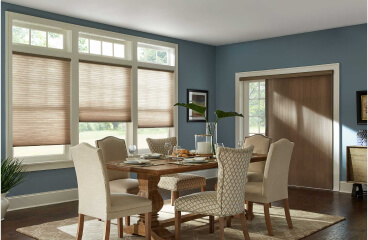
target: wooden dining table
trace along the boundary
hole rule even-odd
[[[122,164],[121,160],[119,161],[106,163],[107,169],[112,170],[137,173],[137,178],[139,182],[139,193],[136,195],[150,199],[152,202],[152,216],[151,220],[152,238],[156,240],[170,239],[174,239],[174,235],[165,228],[175,224],[175,219],[173,218],[158,221],[159,211],[163,208],[164,202],[162,197],[158,190],[158,185],[161,176],[171,174],[218,168],[218,162],[214,159],[210,159],[208,162],[200,164],[183,165],[173,164],[178,160],[160,159],[152,159],[153,166],[145,166]],[[124,233],[145,236],[145,215],[141,214],[137,223],[129,226],[124,226]],[[203,217],[205,215],[195,214],[187,214],[182,216],[181,222],[184,222]],[[251,161],[252,162],[266,161],[267,155],[265,154],[253,154]]]

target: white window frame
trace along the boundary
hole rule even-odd
[[[79,85],[78,81],[79,75],[79,61],[83,60],[122,65],[131,66],[132,72],[132,82],[131,86],[132,96],[132,122],[127,123],[126,134],[126,142],[127,146],[133,144],[137,145],[138,113],[138,98],[137,94],[138,68],[142,67],[160,70],[175,71],[174,94],[174,102],[178,102],[178,45],[171,43],[138,37],[97,29],[45,19],[6,11],[6,54],[5,70],[6,86],[6,156],[13,157],[12,133],[12,51],[71,59],[71,82],[70,86],[71,104],[71,146],[76,146],[79,142]],[[60,29],[65,32],[64,37],[64,49],[58,49],[21,44],[12,44],[12,29],[13,21],[25,23],[31,26],[35,26],[46,27],[52,29]],[[79,33],[105,37],[106,40],[113,39],[124,40],[125,48],[125,58],[118,58],[109,56],[79,53],[78,48],[78,43]],[[64,154],[60,155],[50,155],[27,157],[22,157],[24,163],[27,167],[27,171],[35,171],[73,167],[74,166],[69,152],[69,146],[65,146]],[[138,42],[173,49],[175,57],[174,66],[143,62],[139,62],[137,59]],[[174,107],[174,127],[170,129],[170,136],[174,136],[178,137],[178,109]],[[140,149],[140,152],[145,152],[147,149]]]
[[[262,133],[255,133],[249,132],[249,121],[250,117],[260,117],[260,115],[256,116],[250,116],[249,111],[249,104],[250,100],[260,100],[264,99],[265,101],[265,98],[261,98],[251,99],[249,97],[249,87],[250,83],[259,82],[265,82],[265,79],[259,79],[261,80],[256,80],[244,81],[243,84],[244,101],[243,105],[244,121],[243,119],[244,125],[244,136],[248,136],[251,134],[264,134]],[[265,115],[264,118],[266,117]]]

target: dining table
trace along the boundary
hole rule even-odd
[[[149,165],[130,165],[121,160],[114,161],[106,163],[107,169],[111,170],[136,173],[139,184],[139,191],[137,195],[143,197],[150,199],[152,203],[151,230],[152,238],[156,240],[161,240],[174,239],[174,234],[165,228],[175,225],[175,218],[160,220],[158,218],[160,210],[163,209],[164,201],[158,190],[158,184],[162,175],[181,173],[202,170],[218,168],[218,162],[213,157],[204,163],[192,164],[181,163],[178,164],[177,160],[171,159],[149,159],[151,160]],[[137,223],[128,226],[124,226],[123,233],[145,236],[145,215],[141,214]],[[187,214],[182,215],[181,222],[185,222],[204,217],[204,215],[198,214]],[[252,154],[251,163],[255,162],[266,161],[267,155],[265,154]],[[249,212],[247,214],[253,214]]]

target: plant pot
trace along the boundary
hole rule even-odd
[[[1,196],[1,221],[5,220],[4,219],[4,217],[9,207],[9,202],[7,198],[4,197],[8,194],[8,192],[6,193],[2,193]]]

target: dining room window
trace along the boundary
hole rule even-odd
[[[245,96],[244,101],[244,109],[245,117],[244,122],[245,126],[244,127],[246,136],[257,134],[265,134],[266,129],[265,116],[266,111],[265,98],[265,83],[264,79],[259,81],[244,81],[244,92]]]

